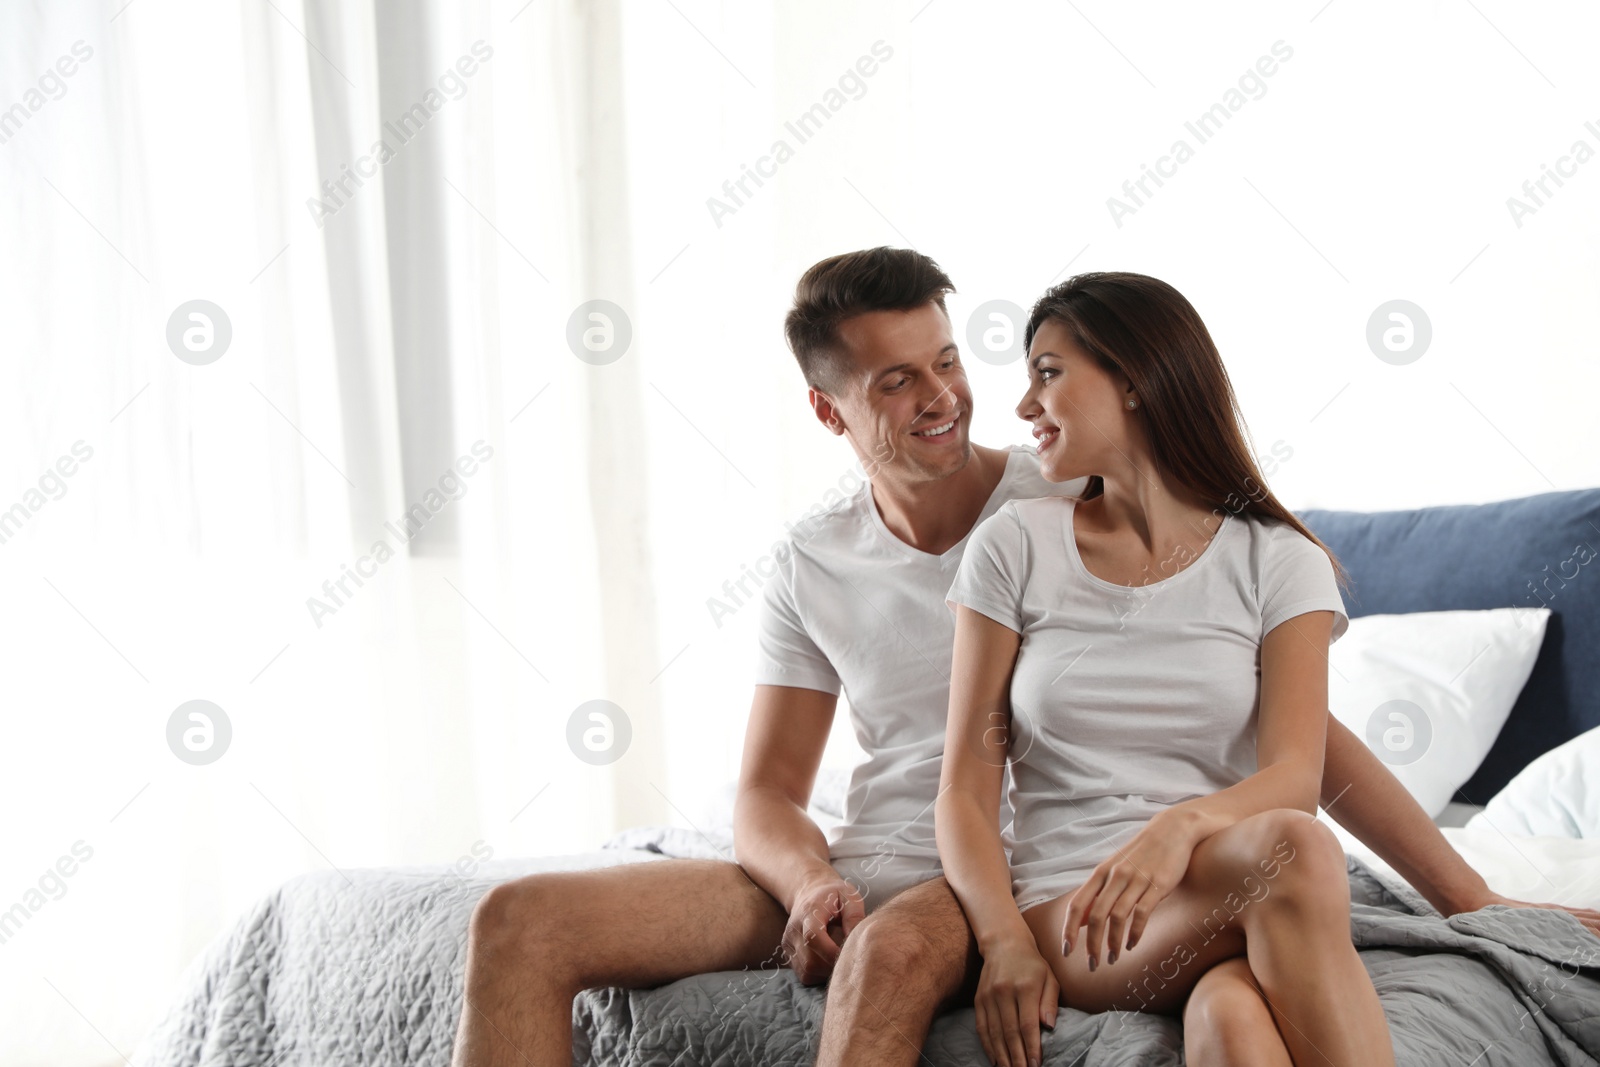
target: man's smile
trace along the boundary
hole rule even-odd
[[[912,432],[912,436],[917,436],[925,440],[937,442],[948,441],[955,437],[955,430],[960,420],[959,416],[946,422],[921,430]]]

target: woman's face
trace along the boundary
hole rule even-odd
[[[1054,483],[1128,468],[1136,446],[1131,440],[1130,420],[1137,412],[1124,406],[1129,399],[1138,399],[1125,375],[1107,372],[1075,343],[1069,331],[1056,320],[1045,320],[1036,331],[1028,352],[1029,387],[1015,410],[1019,417],[1033,424],[1042,475]]]

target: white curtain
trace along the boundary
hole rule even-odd
[[[564,344],[569,313],[594,295],[632,306],[617,14],[615,4],[275,3],[136,3],[6,8],[0,18],[5,100],[23,103],[0,148],[4,345],[4,506],[16,504],[0,552],[5,644],[15,683],[0,788],[8,817],[0,909],[20,905],[0,928],[0,995],[9,1005],[0,1054],[7,1063],[96,1063],[128,1053],[172,994],[178,971],[249,902],[299,871],[594,849],[617,827],[671,818],[655,689],[658,648],[646,535],[644,389],[637,352],[610,366],[581,362]],[[624,707],[633,736],[624,762],[594,765],[567,748],[570,713],[595,698]],[[168,718],[191,699],[220,707],[232,736],[220,759],[192,766],[168,748]],[[222,309],[179,325],[232,336],[213,363],[186,362],[168,345],[168,318],[195,299]],[[47,471],[82,452],[71,476]]]

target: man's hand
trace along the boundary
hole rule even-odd
[[[1533,903],[1516,900],[1490,891],[1486,896],[1474,901],[1470,907],[1464,907],[1452,914],[1474,911],[1485,906],[1497,904],[1513,908],[1537,908],[1566,911],[1571,914],[1593,935],[1600,939],[1600,911],[1584,908],[1548,903]]]
[[[865,905],[859,893],[850,883],[835,875],[808,882],[796,896],[783,937],[784,958],[803,984],[809,986],[821,984],[827,981],[836,963],[845,940],[858,923],[865,917]]]

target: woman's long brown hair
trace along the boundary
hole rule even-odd
[[[1348,590],[1348,576],[1336,555],[1272,494],[1245,440],[1248,433],[1221,356],[1198,313],[1175,288],[1153,277],[1127,272],[1091,272],[1077,275],[1048,290],[1033,306],[1025,332],[1025,350],[1043,321],[1056,321],[1066,328],[1080,348],[1108,370],[1124,373],[1137,391],[1155,462],[1166,474],[1213,505],[1234,514],[1243,511],[1290,526],[1327,552],[1340,587]],[[1081,500],[1103,494],[1103,479],[1094,475]]]

